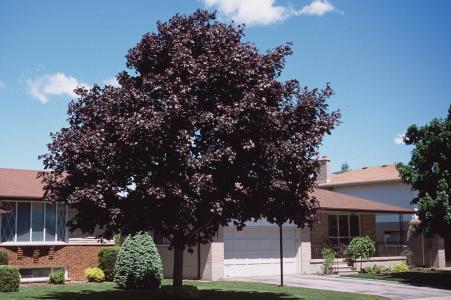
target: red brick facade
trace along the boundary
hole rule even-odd
[[[65,266],[68,273],[68,278],[72,280],[84,280],[84,271],[86,268],[98,266],[98,254],[104,245],[66,245],[64,246],[4,246],[0,247],[0,251],[6,252],[8,256],[10,265],[33,267],[44,266]]]

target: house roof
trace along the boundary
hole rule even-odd
[[[330,182],[319,184],[320,187],[329,187],[347,185],[365,184],[369,183],[390,182],[400,182],[401,180],[395,164],[387,164],[387,165],[367,167],[364,167],[360,169],[351,170],[343,173],[332,176]]]
[[[0,199],[41,199],[43,196],[43,186],[41,181],[37,176],[39,171],[33,170],[25,170],[0,168]],[[312,195],[316,197],[320,204],[320,210],[345,211],[358,211],[394,213],[408,213],[412,212],[411,210],[387,204],[344,194],[321,189],[315,189]],[[0,211],[1,214],[1,206]]]
[[[376,201],[369,200],[362,198],[341,193],[339,193],[319,188],[318,188],[310,195],[315,196],[319,203],[320,210],[327,211],[347,211],[364,212],[387,213],[397,213],[412,214],[416,212],[411,209],[396,206]]]
[[[0,168],[0,199],[39,199],[43,197],[43,187],[41,181],[37,176],[39,171],[33,170],[26,170],[14,169]]]

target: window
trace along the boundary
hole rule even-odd
[[[50,267],[36,267],[30,268],[24,267],[26,268],[20,268],[19,271],[21,279],[22,282],[43,281],[48,281],[51,272],[62,271],[65,273],[65,268],[63,267],[52,267],[48,266]]]
[[[170,243],[169,239],[159,234],[155,233],[152,234],[152,232],[150,233],[153,238],[156,245],[169,245]]]
[[[384,237],[385,245],[388,246],[397,246],[401,245],[401,238],[402,236],[402,241],[406,242],[406,231],[401,231],[401,233],[400,235],[400,231],[384,231]]]
[[[67,210],[65,205],[61,204],[55,204],[40,202],[15,202],[10,201],[1,203],[1,207],[9,212],[1,215],[0,216],[0,232],[1,242],[53,242],[60,241],[64,242],[66,239],[66,230]]]
[[[332,247],[339,250],[345,247],[352,239],[352,238],[360,235],[360,224],[358,215],[337,215],[328,215],[328,229],[329,241]]]

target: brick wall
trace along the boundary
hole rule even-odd
[[[14,246],[0,247],[0,251],[6,252],[8,256],[10,265],[14,265],[26,267],[51,266],[65,266],[68,273],[68,277],[72,280],[85,280],[84,275],[84,271],[86,268],[98,266],[98,252],[104,247],[100,245],[68,245],[66,246]]]
[[[310,233],[310,240],[312,244],[316,244],[326,242],[328,239],[329,234],[328,233],[328,218],[326,213],[319,213],[318,218],[319,216],[319,221],[313,225],[313,227]]]

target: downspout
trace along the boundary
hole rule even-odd
[[[199,241],[197,244],[197,266],[198,280],[201,280],[202,276],[201,275],[201,248],[200,250],[201,245]]]

